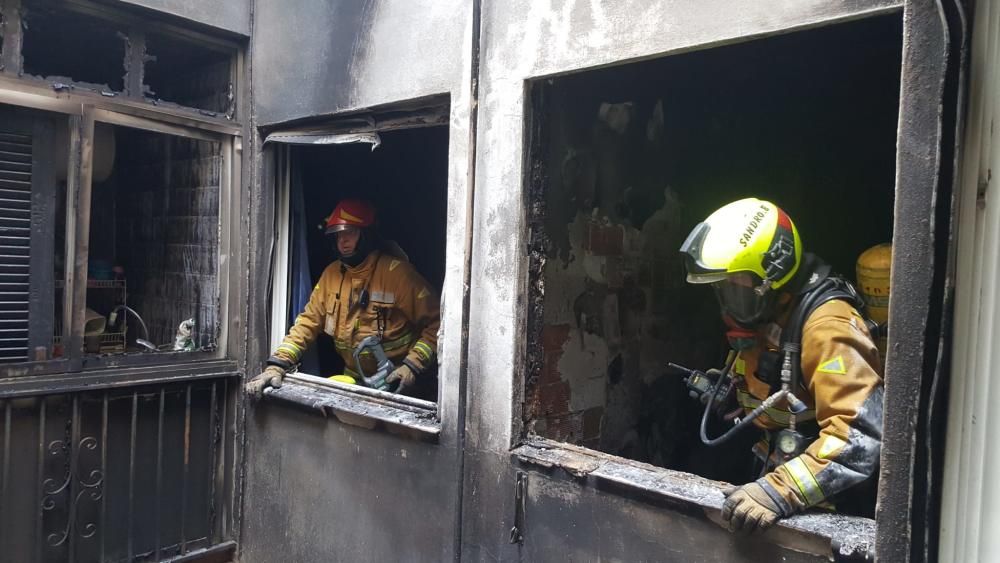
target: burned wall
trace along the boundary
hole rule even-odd
[[[255,7],[254,62],[256,80],[254,102],[260,124],[269,124],[379,105],[453,91],[468,68],[461,64],[467,60],[468,50],[463,50],[468,31],[469,2],[465,0],[340,0],[329,2],[310,0],[290,0],[282,3],[262,2]]]
[[[246,500],[241,560],[270,561],[289,557],[288,545],[297,551],[293,559],[351,558],[364,560],[399,559],[399,546],[405,546],[404,559],[437,561],[457,558],[465,427],[464,350],[468,287],[467,262],[471,246],[471,186],[469,168],[473,102],[470,87],[474,53],[472,0],[335,0],[292,0],[284,3],[260,2],[255,5],[252,66],[255,77],[253,111],[258,126],[293,127],[292,121],[318,127],[357,111],[376,116],[429,102],[438,105],[445,94],[449,101],[446,139],[441,131],[434,142],[447,143],[446,169],[442,171],[435,162],[431,175],[447,173],[445,216],[439,210],[427,219],[446,226],[438,359],[440,437],[437,445],[416,444],[407,439],[323,420],[313,424],[266,400],[250,408],[247,432]],[[275,194],[274,169],[266,167],[281,149],[267,145],[257,163],[262,173],[251,211],[250,303],[267,303],[270,298]],[[428,197],[419,191],[422,181],[409,181],[397,170],[383,170],[368,177],[379,176],[404,196],[392,206],[401,212],[387,229],[405,231],[424,221],[406,209],[406,198]],[[259,370],[267,355],[271,321],[265,306],[251,309],[248,371]],[[323,163],[332,184],[350,175]],[[269,461],[287,460],[281,473],[271,472]],[[384,126],[378,119],[369,119],[372,129]],[[385,145],[375,151],[390,151],[388,133]],[[386,541],[373,542],[372,530]],[[414,260],[436,260],[429,253]],[[413,517],[432,513],[433,519]]]
[[[254,478],[248,480],[244,508],[244,527],[262,532],[242,535],[241,561],[446,561],[458,559],[454,552],[453,481],[444,477],[451,474],[455,459],[443,453],[440,446],[406,440],[383,432],[351,427],[326,418],[281,407],[256,410],[248,419],[248,434]]]
[[[198,23],[245,36],[250,36],[251,5],[253,0],[227,0],[219,2],[206,2],[202,0],[118,0],[124,4],[138,6],[190,20]]]
[[[726,350],[718,310],[709,290],[686,285],[678,248],[695,224],[724,203],[750,195],[770,199],[785,208],[796,221],[806,246],[852,278],[856,256],[872,245],[891,240],[896,118],[898,106],[901,24],[899,16],[886,16],[823,29],[564,77],[534,84],[533,107],[539,121],[533,154],[540,168],[541,228],[545,234],[543,320],[535,352],[544,355],[539,375],[529,386],[524,418],[533,433],[661,465],[731,479],[738,477],[713,471],[719,451],[704,452],[697,437],[698,405],[688,398],[681,375],[668,372],[667,361],[704,369],[721,365]]]

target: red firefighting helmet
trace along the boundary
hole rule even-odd
[[[362,200],[354,199],[347,199],[340,202],[331,214],[326,218],[325,225],[325,234],[335,233],[351,227],[360,228],[364,228],[373,226],[375,222],[375,208],[370,204]]]

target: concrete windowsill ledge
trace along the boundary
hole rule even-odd
[[[510,451],[512,455],[523,464],[539,467],[545,470],[561,469],[578,481],[648,499],[685,512],[699,512],[712,521],[722,525],[720,512],[724,499],[722,491],[726,484],[683,472],[671,470],[548,439],[532,436]],[[777,525],[760,536],[765,541],[770,541],[798,551],[823,555],[834,561],[860,561],[873,560],[875,537],[875,521],[866,518],[823,512],[810,512],[781,520]]]
[[[420,441],[438,443],[441,427],[435,403],[341,383],[305,374],[296,373],[287,375],[281,388],[265,390],[265,403],[274,403],[290,405],[342,423],[373,430],[380,430]]]

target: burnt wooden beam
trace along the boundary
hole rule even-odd
[[[127,35],[121,35],[125,43],[124,75],[125,95],[130,98],[143,99],[144,93],[145,63],[149,60],[146,50],[146,35],[144,31],[134,28],[130,28]]]
[[[20,75],[22,71],[22,63],[21,50],[23,42],[23,36],[21,0],[0,0],[0,17],[2,17],[2,27],[0,31],[2,35],[2,51],[0,51],[0,71],[11,74]]]

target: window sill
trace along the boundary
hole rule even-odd
[[[656,502],[687,512],[701,512],[710,520],[721,525],[720,512],[724,499],[722,492],[724,484],[691,474],[662,468],[539,437],[530,437],[512,450],[511,454],[522,463],[550,470],[558,467],[574,477],[596,487],[615,490]],[[848,560],[870,560],[874,552],[875,524],[871,519],[837,514],[813,512],[794,516],[782,520],[773,528],[761,536],[765,540],[794,550],[825,556],[835,561]]]
[[[0,379],[0,398],[10,398],[81,391],[89,391],[167,382],[239,376],[236,362],[225,360],[217,360],[188,364],[175,364],[123,369],[108,369],[74,373],[64,373],[26,377],[22,375]]]
[[[437,414],[437,408],[435,403],[341,383],[300,373],[286,375],[283,386],[278,389],[269,388],[265,390],[266,401],[289,404],[343,423],[368,429],[381,429],[391,433],[426,442],[438,443],[441,429]]]

